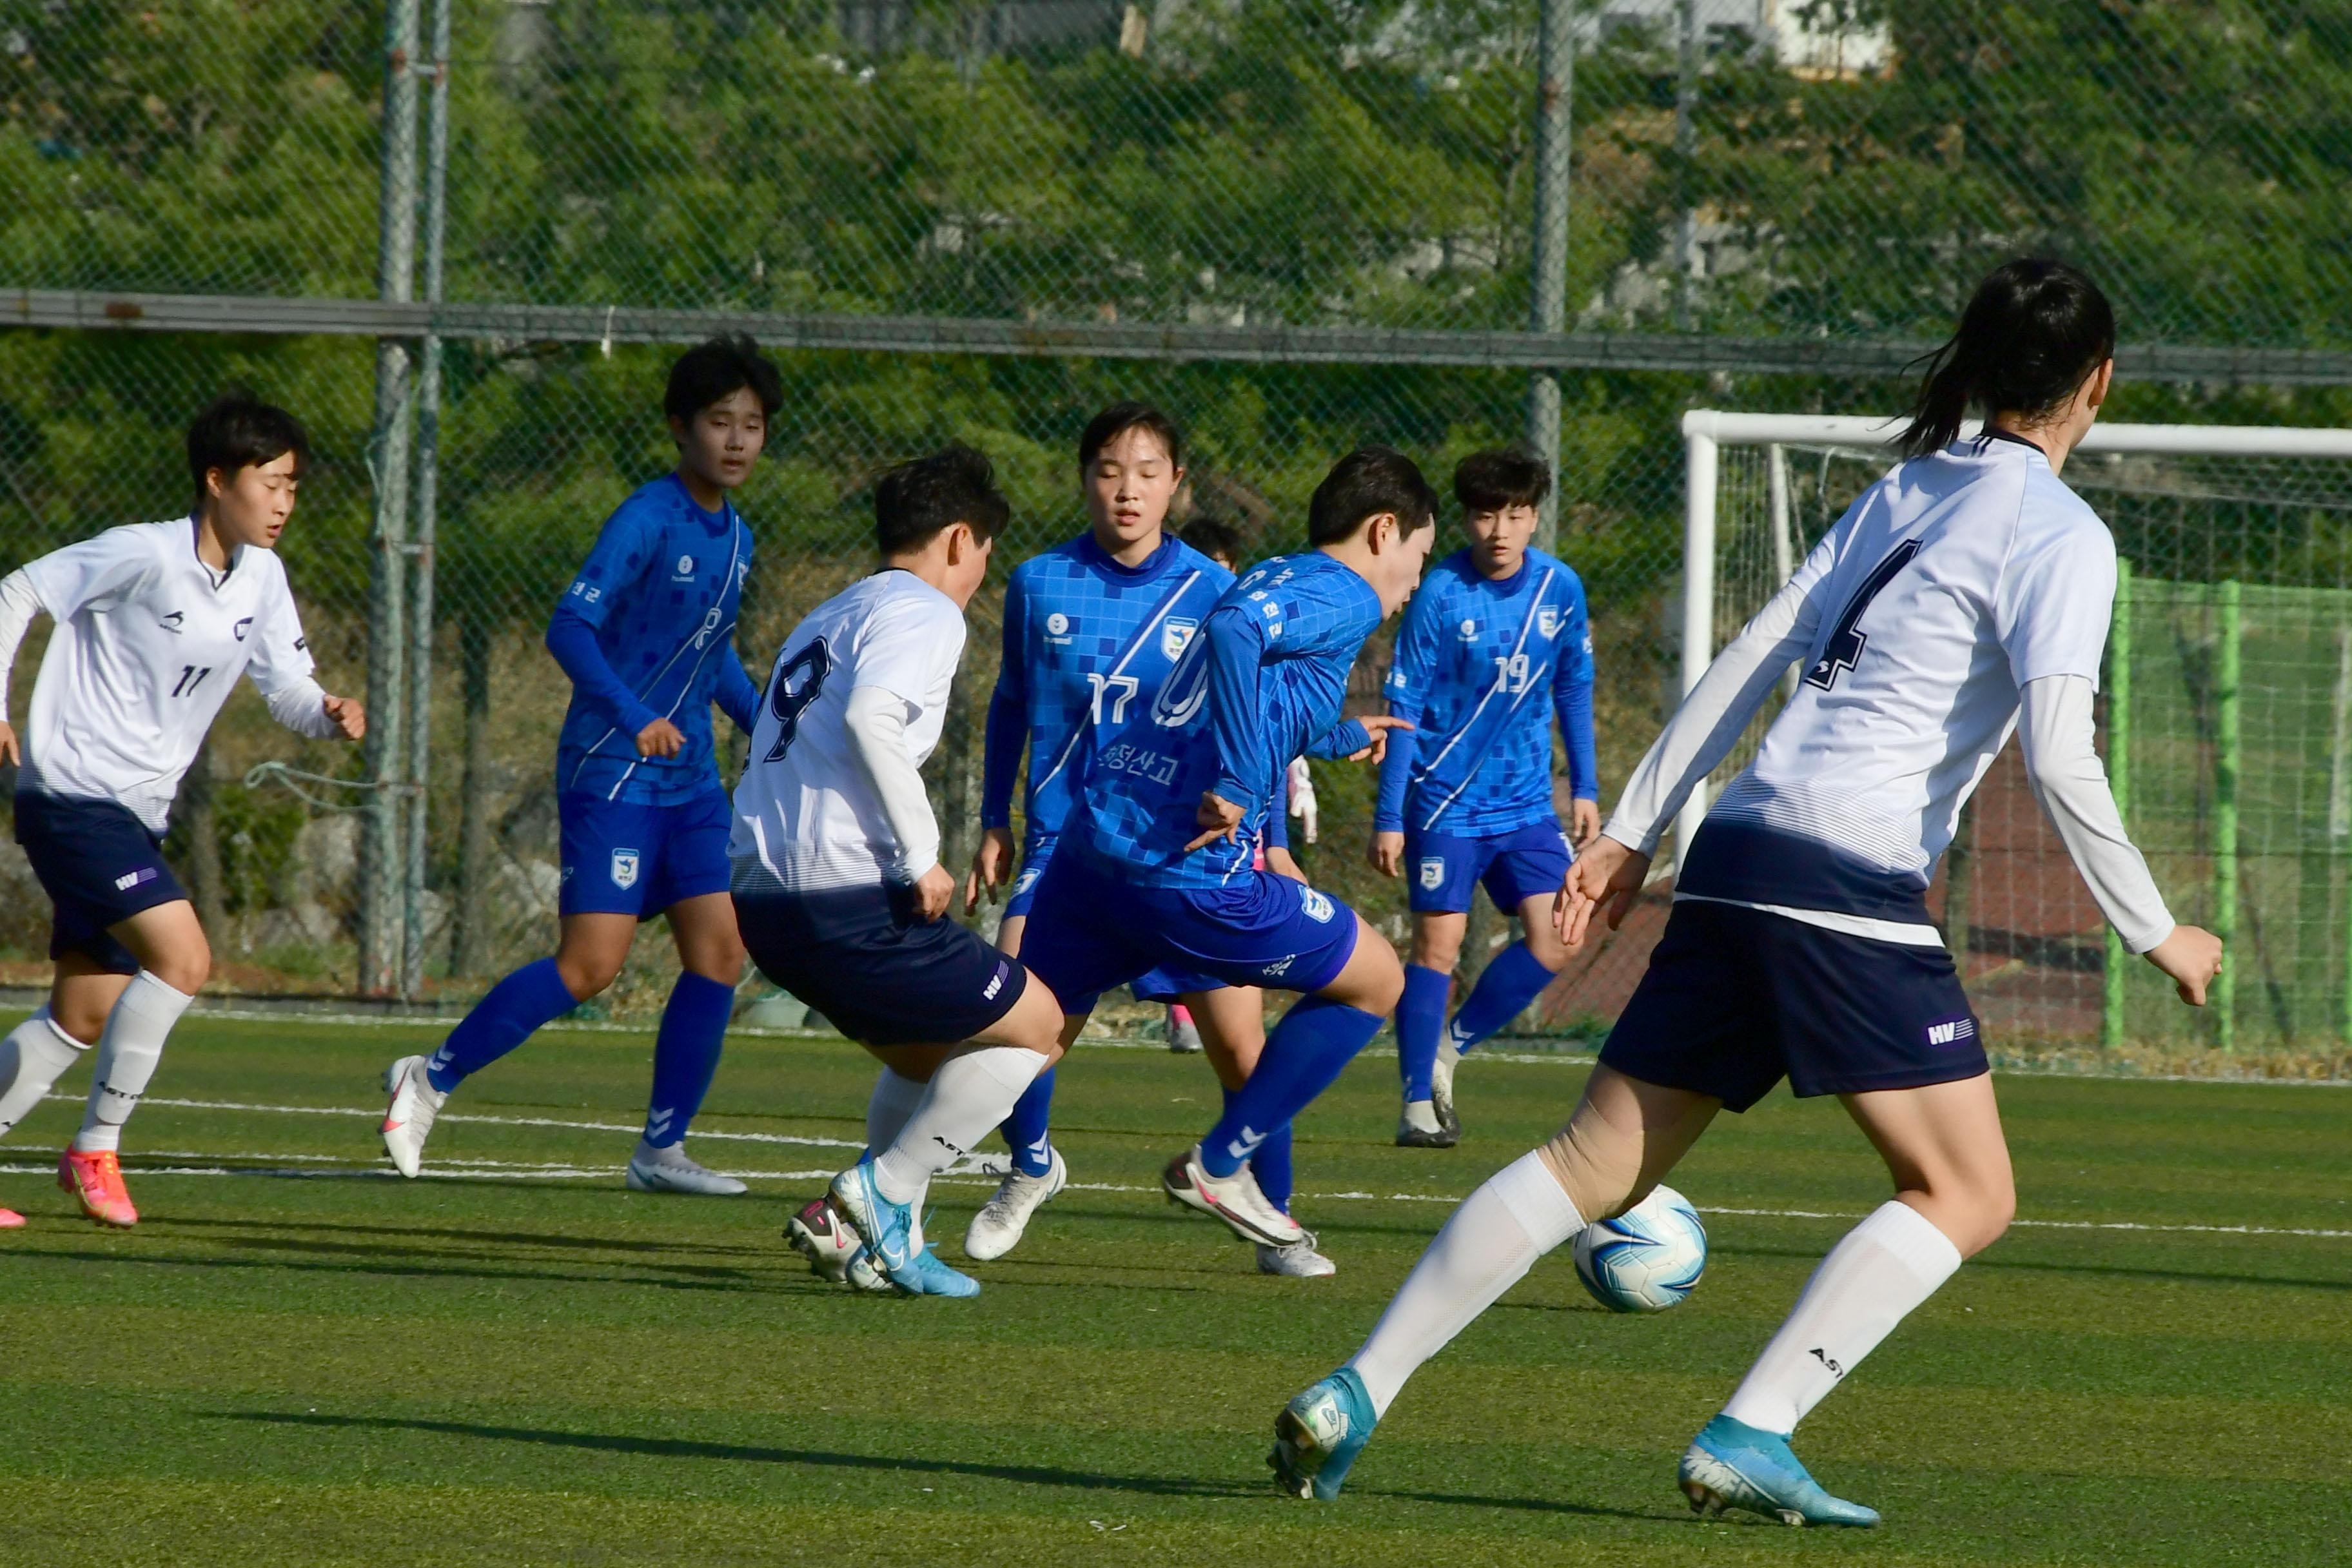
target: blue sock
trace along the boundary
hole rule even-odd
[[[645,1142],[659,1149],[681,1142],[708,1090],[718,1066],[734,998],[733,987],[698,973],[682,972],[666,1005],[655,1042],[652,1089],[645,1131]]]
[[[1050,1068],[1037,1076],[1022,1094],[1000,1128],[1012,1154],[1013,1168],[1025,1174],[1043,1177],[1051,1170],[1050,1110],[1054,1091],[1055,1069]]]
[[[1260,1190],[1276,1206],[1286,1213],[1294,1186],[1291,1125],[1286,1123],[1268,1134],[1247,1162]],[[1223,1090],[1224,1107],[1230,1109],[1235,1091]]]
[[[1417,964],[1407,964],[1404,970],[1404,989],[1395,1015],[1400,1071],[1403,1085],[1403,1099],[1410,1103],[1432,1099],[1432,1069],[1444,1024],[1451,986],[1450,973]]]
[[[1230,1097],[1223,1114],[1202,1142],[1202,1167],[1213,1177],[1229,1177],[1272,1134],[1284,1129],[1332,1082],[1370,1041],[1383,1020],[1372,1014],[1319,996],[1305,996],[1274,1027],[1250,1080]]]
[[[562,981],[554,959],[548,957],[509,973],[489,991],[450,1033],[427,1063],[427,1079],[437,1091],[446,1092],[471,1075],[511,1051],[540,1027],[571,1011],[578,1004]]]
[[[1507,948],[1488,964],[1454,1019],[1449,1034],[1458,1051],[1465,1051],[1506,1027],[1539,996],[1556,974],[1543,965],[1522,942]]]

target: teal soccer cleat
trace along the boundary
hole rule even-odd
[[[913,1220],[910,1205],[892,1202],[881,1194],[874,1180],[874,1164],[868,1157],[834,1177],[827,1193],[835,1208],[857,1232],[871,1265],[877,1267],[900,1294],[925,1295],[924,1280],[911,1245]]]
[[[911,1268],[921,1282],[921,1295],[952,1298],[971,1298],[982,1293],[980,1281],[944,1263],[934,1247],[927,1246],[913,1258]]]
[[[1830,1525],[1871,1528],[1880,1523],[1880,1515],[1871,1509],[1836,1498],[1815,1482],[1790,1447],[1787,1438],[1717,1414],[1694,1439],[1679,1465],[1678,1479],[1694,1510],[1712,1519],[1728,1509],[1741,1509],[1792,1526]]]
[[[1276,1418],[1276,1442],[1268,1462],[1276,1473],[1278,1486],[1288,1495],[1325,1501],[1336,1500],[1349,1468],[1371,1435],[1378,1420],[1361,1378],[1352,1368],[1343,1367],[1295,1397]]]

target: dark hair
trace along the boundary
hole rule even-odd
[[[1121,401],[1104,409],[1091,419],[1080,436],[1078,449],[1080,470],[1089,469],[1105,446],[1128,430],[1140,427],[1157,437],[1172,467],[1182,466],[1182,440],[1180,429],[1171,416],[1153,405],[1135,401]]]
[[[230,388],[201,411],[188,427],[185,445],[189,473],[200,505],[206,492],[206,475],[218,468],[228,480],[245,467],[268,464],[289,451],[295,453],[297,476],[308,468],[310,458],[309,438],[301,424],[288,411],[262,401],[245,388]]]
[[[884,555],[902,554],[922,548],[931,538],[957,522],[963,522],[980,538],[992,541],[1009,522],[1009,501],[996,487],[992,465],[985,454],[960,443],[928,456],[898,464],[883,473],[876,487],[877,542]]]
[[[1330,544],[1349,537],[1368,518],[1386,511],[1396,515],[1406,535],[1433,524],[1439,499],[1413,460],[1391,447],[1374,445],[1358,447],[1338,461],[1315,490],[1309,503],[1308,539],[1311,547]]]
[[[2116,328],[2111,303],[2085,273],[2063,260],[2029,258],[2011,261],[1997,268],[1978,286],[1953,336],[1926,358],[1927,368],[1910,424],[1899,440],[1901,454],[1908,458],[1941,449],[1958,437],[1962,422],[1972,407],[1988,417],[2008,410],[2037,417],[2055,413],[2115,350]]]
[[[1480,450],[1464,458],[1454,469],[1453,486],[1455,498],[1468,513],[1496,511],[1516,506],[1539,506],[1551,490],[1551,476],[1547,466],[1523,448],[1510,445]]]
[[[666,416],[689,424],[698,413],[739,390],[749,388],[760,402],[764,415],[772,415],[782,400],[781,374],[749,335],[738,333],[719,335],[684,353],[670,368],[663,405]]]
[[[1232,523],[1213,515],[1202,514],[1187,522],[1179,534],[1181,542],[1202,554],[1238,565],[1241,560],[1242,538],[1240,530]]]

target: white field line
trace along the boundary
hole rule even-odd
[[[381,1119],[384,1113],[381,1108],[317,1107],[149,1097],[142,1097],[142,1105],[246,1112]],[[610,1123],[543,1118],[442,1112],[436,1121],[631,1133],[642,1133],[643,1122]],[[814,1147],[864,1148],[862,1141],[753,1132],[698,1129],[694,1135],[699,1140],[721,1140]],[[86,1096],[52,1092],[47,1100],[82,1102]]]
[[[140,1175],[393,1177],[383,1162],[275,1152],[218,1153],[187,1151],[133,1152],[133,1159],[274,1162],[310,1169],[214,1164],[155,1167],[134,1163],[131,1169]],[[2017,1218],[2012,1228],[2085,1232],[2136,1232],[2158,1235],[2273,1236],[2352,1240],[2352,1229]],[[466,1158],[435,1162],[422,1174],[450,1179],[500,1180],[610,1179],[619,1167],[587,1167],[559,1162],[517,1162]],[[253,1103],[151,1099],[143,1103],[246,1112],[374,1117],[380,1113],[369,1109],[278,1106]],[[993,1186],[1008,1169],[1003,1155],[971,1156],[936,1179],[944,1185]],[[1308,1201],[1455,1205],[1463,1194],[1343,1191],[1298,1194]],[[1701,1214],[1790,1220],[1860,1220],[1861,1213],[1699,1205]],[[640,1131],[637,1125],[475,1115],[446,1118],[485,1123],[627,1132]],[[807,1146],[861,1148],[862,1142],[774,1134],[697,1131],[695,1137]],[[718,1173],[745,1181],[828,1181],[835,1171],[730,1170]],[[1130,1195],[1158,1193],[1158,1186],[1071,1181],[1067,1189]],[[0,1175],[52,1173],[54,1164],[0,1164]]]

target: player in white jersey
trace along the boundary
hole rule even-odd
[[[1596,910],[1617,925],[1643,885],[1655,844],[1690,791],[1717,765],[1792,661],[1804,676],[1750,766],[1726,792],[1689,847],[1667,929],[1563,1132],[1490,1179],[1453,1215],[1350,1363],[1296,1398],[1278,1419],[1275,1464],[1286,1489],[1328,1499],[1408,1376],[1551,1250],[1593,1219],[1619,1215],[1654,1188],[1721,1110],[1745,1110],[1786,1075],[1798,1096],[1835,1093],[1885,1160],[1896,1192],[1831,1251],[1743,1383],[1685,1450],[1678,1479],[1695,1510],[1743,1509],[1795,1524],[1875,1525],[1877,1513],[1820,1488],[1789,1447],[1793,1426],[1963,1262],[2003,1233],[2015,1205],[2011,1166],[1976,1021],[1924,900],[1961,806],[2021,718],[2030,783],[2104,912],[2123,937],[2200,1006],[2222,954],[2211,934],[2174,921],[2122,825],[2094,744],[2092,706],[2117,574],[2108,531],[2058,477],[2109,391],[2115,329],[2109,305],[2087,277],[2061,262],[2021,259],[1986,279],[1927,379],[1900,463],[1846,512],[1789,583],[1714,662],[1640,765],[1602,836],[1569,873],[1556,916],[1563,939],[1579,944]],[[1981,437],[1957,438],[1971,406],[1988,416]]]
[[[818,606],[787,637],[772,674],[735,798],[729,852],[739,926],[751,955],[765,975],[811,1005],[886,1064],[868,1111],[866,1155],[792,1222],[793,1241],[823,1273],[918,1295],[973,1296],[979,1284],[945,1265],[923,1241],[919,1214],[930,1179],[997,1127],[1032,1080],[1060,1056],[1060,1005],[1022,965],[947,916],[956,880],[939,862],[940,835],[919,770],[938,742],[965,638],[964,608],[985,577],[992,543],[1010,515],[985,457],[954,447],[889,470],[876,488],[877,535],[884,568]],[[866,1247],[861,1258],[835,1247],[845,1220]]]
[[[159,850],[176,789],[236,679],[248,673],[280,723],[309,736],[360,738],[366,721],[358,700],[328,696],[319,685],[276,546],[293,508],[308,440],[290,414],[236,394],[208,406],[190,426],[186,455],[197,500],[190,516],[123,527],[34,560],[0,582],[0,760],[19,763],[19,742],[7,721],[7,685],[16,651],[37,614],[56,623],[35,688],[15,797],[14,832],[54,905],[50,998],[0,1043],[0,1135],[14,1126],[93,1042],[99,1047],[85,1122],[59,1160],[59,1182],[93,1220],[125,1227],[138,1221],[117,1161],[121,1131],[155,1069],[166,1036],[210,971],[207,938]],[[0,1228],[24,1222],[0,1208]]]

